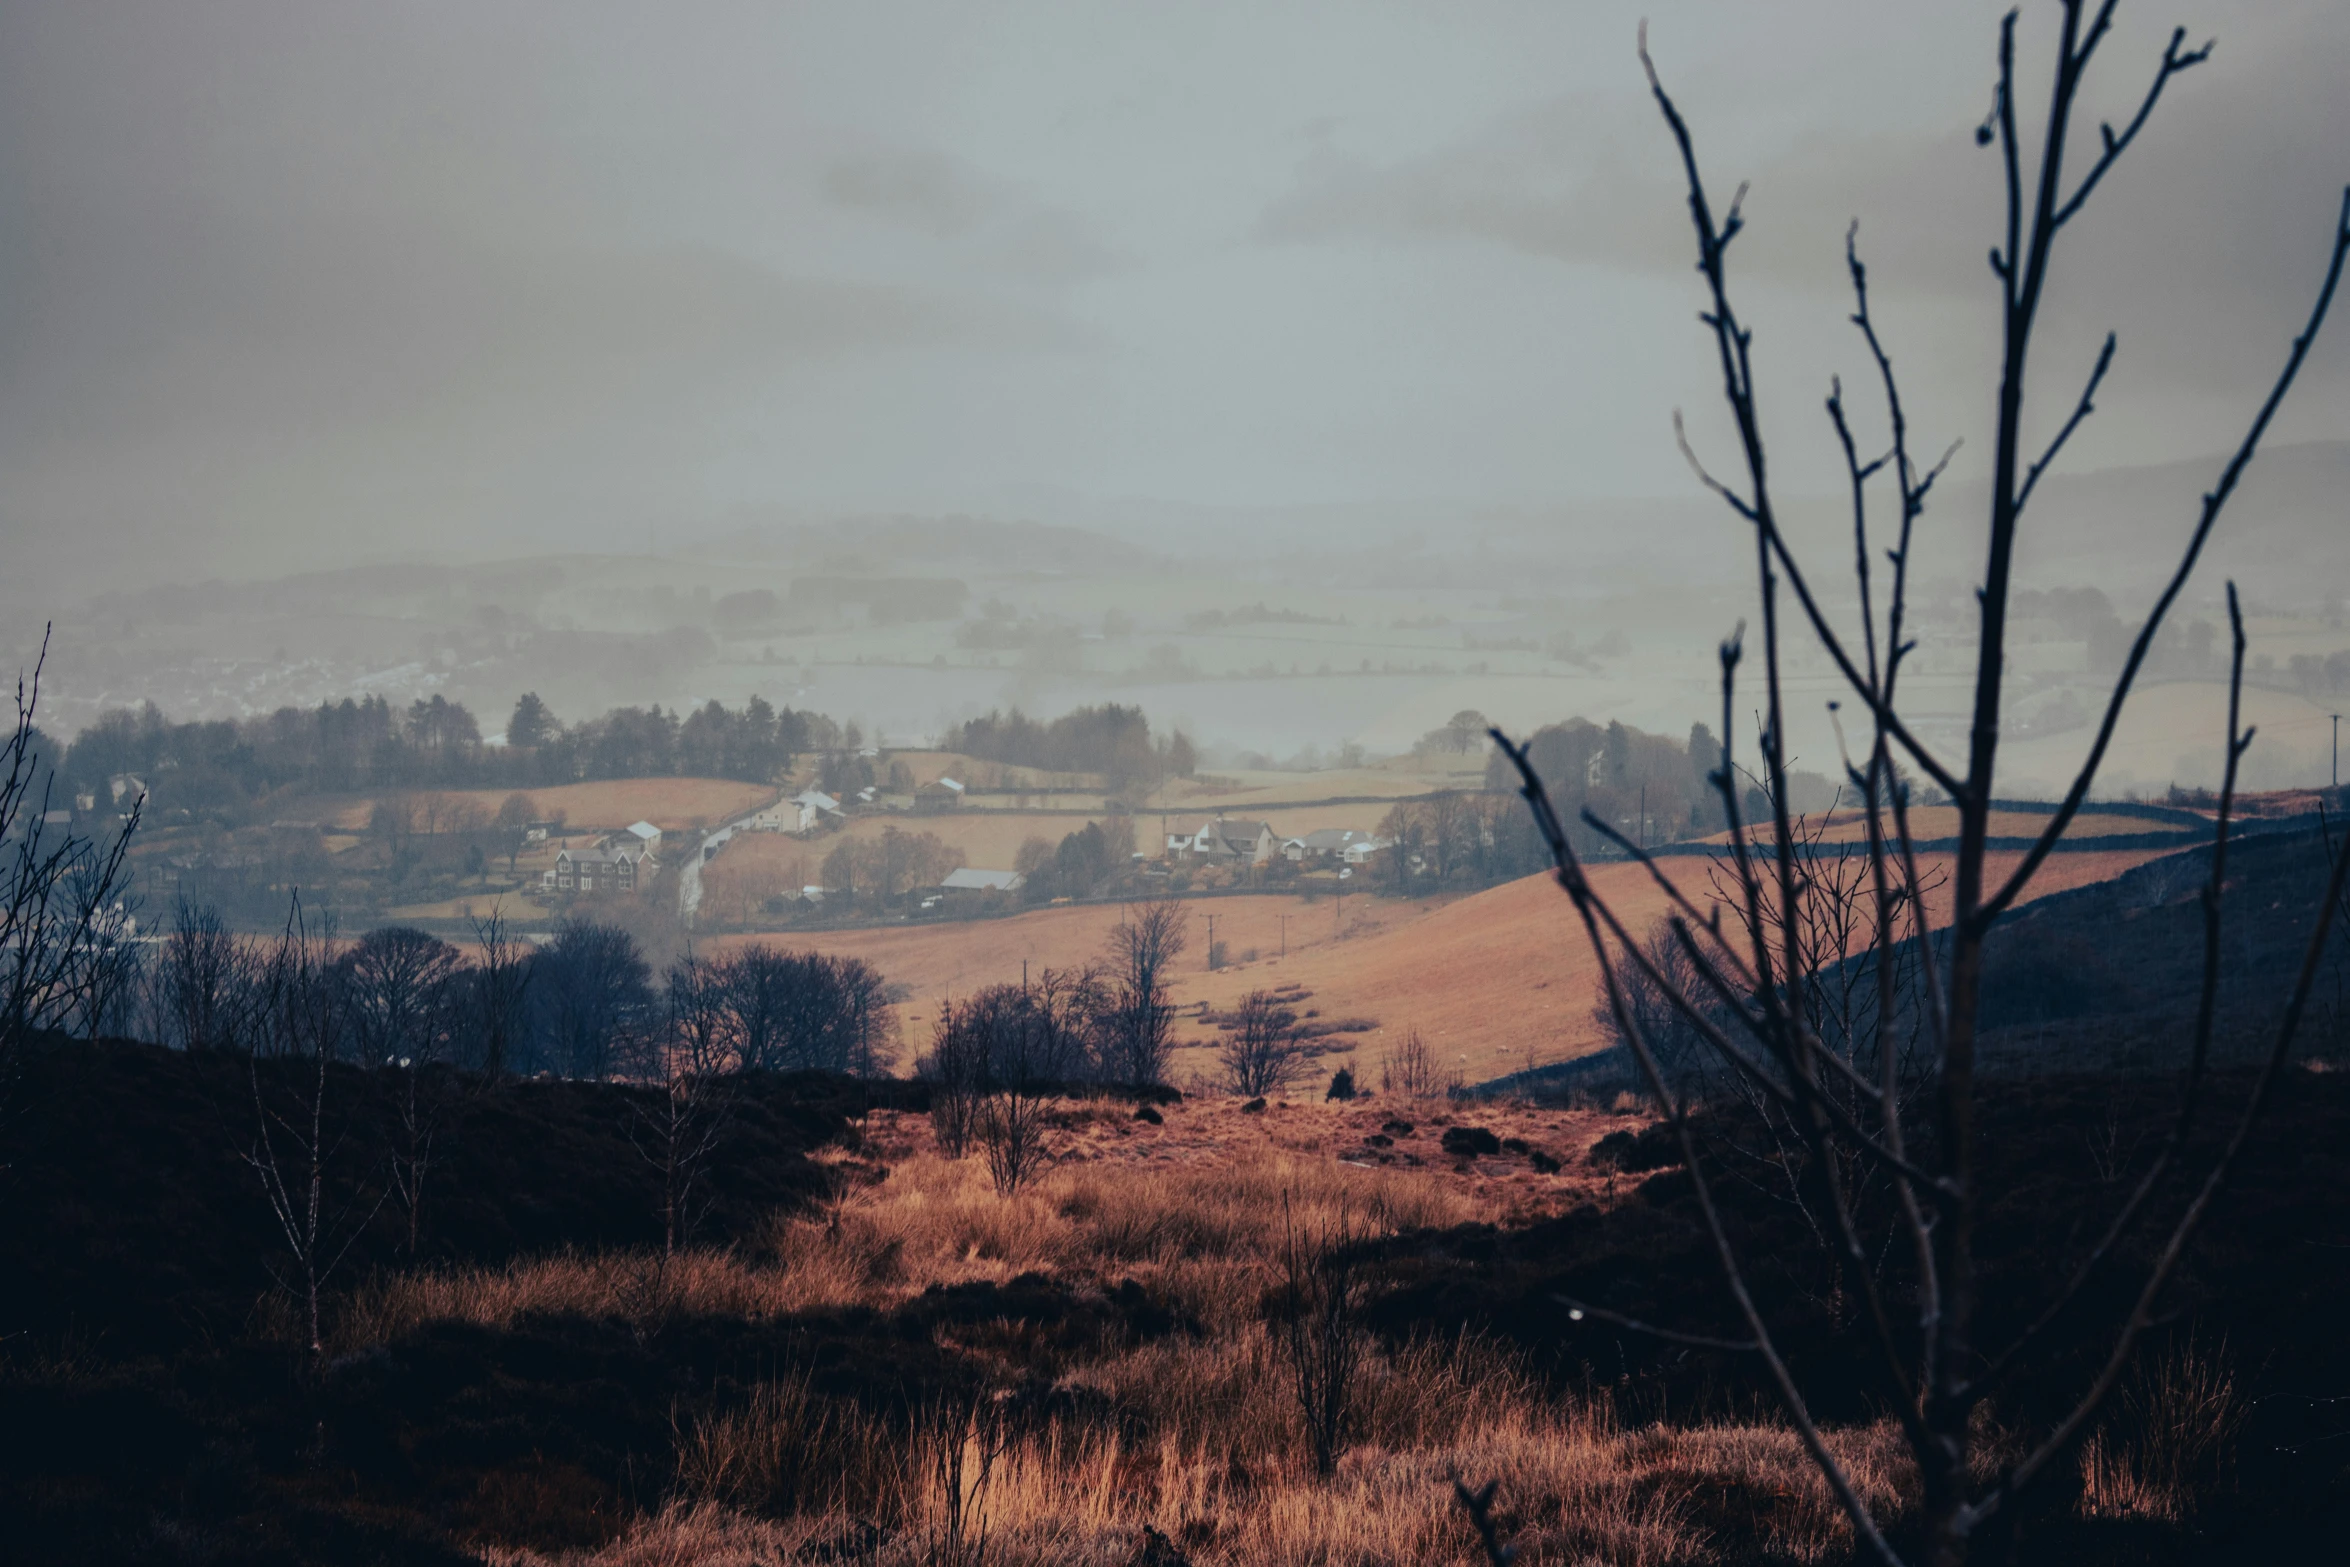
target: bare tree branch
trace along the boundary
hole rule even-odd
[[[1984,922],[1996,917],[2021,893],[2074,818],[2092,785],[2136,678],[2164,618],[2186,584],[2225,505],[2254,458],[2264,433],[2294,382],[2328,314],[2350,250],[2350,190],[2346,188],[2327,269],[2305,327],[2295,339],[2282,370],[2214,488],[2204,496],[2201,513],[2180,560],[2130,650],[2107,705],[2088,756],[2070,784],[2059,807],[2024,858],[1993,896],[1983,902],[1976,917]]]
[[[2109,123],[2101,124],[2102,153],[2073,194],[2057,211],[2053,222],[2059,227],[2076,215],[2095,188],[2143,127],[2170,79],[2209,59],[2216,45],[2212,40],[2195,50],[2182,49],[2187,31],[2182,27],[2173,31],[2155,76],[2136,114],[2118,136]],[[2108,25],[2116,0],[2107,0],[2078,56],[2083,67]]]
[[[1828,1448],[1745,1283],[1744,1274],[1725,1229],[1702,1166],[1684,1100],[1669,1091],[1650,1047],[1626,1004],[1601,931],[1598,900],[1524,752],[1512,746],[1512,756],[1526,782],[1524,792],[1551,847],[1559,879],[1583,922],[1614,1017],[1657,1103],[1665,1107],[1729,1291],[1780,1394],[1803,1445],[1853,1523],[1855,1531],[1882,1561],[1899,1563],[1840,1462]],[[1725,665],[1735,661],[1726,647]]]
[[[2049,1327],[2066,1311],[2134,1223],[2183,1150],[2199,1110],[2215,1020],[2221,961],[2222,906],[2227,872],[2230,823],[2240,762],[2252,742],[2254,731],[2240,729],[2242,678],[2247,641],[2235,585],[2230,581],[2228,593],[2232,646],[2227,745],[2213,841],[2211,872],[2201,893],[2204,933],[2201,979],[2188,1068],[2178,1112],[2161,1149],[2101,1236],[2052,1301],[2015,1340],[1969,1383],[1970,1389],[1988,1392],[2019,1366]]]
[[[2032,492],[2043,474],[2054,461],[2073,433],[2094,409],[2093,399],[2112,362],[2117,340],[2114,334],[2108,332],[2092,372],[2072,413],[2053,439],[2040,459],[2031,465],[2014,505],[2019,515],[2026,507]]]

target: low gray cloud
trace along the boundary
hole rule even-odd
[[[2212,63],[2173,81],[2145,132],[2064,237],[2054,308],[2061,334],[2120,330],[2132,370],[2205,387],[2266,375],[2309,305],[2350,168],[2350,15],[2333,6],[2280,5],[2222,44]],[[1256,234],[1268,243],[1474,242],[1563,263],[1686,276],[1694,255],[1679,159],[1651,99],[1624,92],[1565,97],[1498,116],[1479,131],[1413,156],[1376,161],[1318,141],[1299,162],[1292,185],[1262,211]],[[1732,253],[1737,279],[1822,295],[1845,293],[1842,238],[1855,219],[1878,295],[1982,306],[1995,296],[1986,256],[2001,231],[2003,186],[1996,152],[1976,145],[1973,121],[1872,133],[1808,130],[1756,144],[1696,90],[1681,92],[1717,213],[1745,182],[1747,227]],[[2099,107],[2122,122],[2151,78],[2154,55],[2142,33],[2113,41],[2098,58]],[[2084,124],[2076,141],[2075,177],[2095,152],[2094,127]]]
[[[0,7],[0,525],[12,546],[1,588],[58,600],[51,582],[324,564],[353,555],[627,544],[749,507],[954,510],[1027,488],[1215,506],[1539,502],[1681,491],[1666,415],[1685,401],[1702,437],[1709,382],[1676,167],[1631,55],[1633,4],[1105,8],[1030,0],[983,8],[888,0],[851,7],[779,7],[753,0],[323,7],[306,0]],[[1979,428],[1997,178],[1967,137],[1986,97],[1994,6],[1889,8],[1870,0],[1686,0],[1659,15],[1656,43],[1721,191],[1753,181],[1738,276],[1752,288],[1770,371],[1801,379],[1786,407],[1817,424],[1817,388],[1853,358],[1842,320],[1841,235],[1855,215],[1927,424]],[[2350,7],[2278,0],[2223,19],[2219,59],[2181,84],[2069,253],[2044,364],[2085,366],[2106,326],[2124,339],[2107,462],[2210,451],[2305,309],[2350,144]],[[2338,435],[2350,379],[2329,342],[2282,434]],[[2162,35],[2133,0],[2100,107],[2125,112]]]
[[[1084,220],[939,152],[903,151],[855,155],[834,161],[823,174],[823,193],[841,210],[910,226],[1009,278],[1053,285],[1073,283],[1117,271],[1127,260],[1097,237]]]

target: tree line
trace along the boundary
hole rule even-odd
[[[1043,904],[1060,897],[1079,898],[1098,896],[1111,889],[1131,872],[1136,836],[1131,816],[1111,816],[1068,833],[1056,845],[1039,836],[1025,839],[1016,854],[1013,868],[1024,878],[1019,896],[1028,904]]]
[[[377,695],[239,720],[174,722],[152,704],[105,712],[63,748],[34,731],[31,752],[55,760],[59,800],[118,809],[139,786],[149,793],[149,818],[170,821],[202,819],[234,827],[254,818],[267,798],[283,792],[342,792],[390,788],[523,788],[599,779],[669,775],[737,778],[766,784],[789,772],[799,756],[857,744],[855,732],[820,714],[775,708],[755,695],[738,710],[713,700],[689,712],[623,706],[566,727],[534,693],[517,701],[502,746],[486,744],[477,718],[465,705],[438,695],[398,708]]]
[[[641,1077],[653,1073],[687,1011],[723,1048],[704,1055],[723,1070],[883,1073],[893,1060],[894,1036],[884,979],[864,960],[751,946],[718,958],[683,955],[657,972],[629,931],[583,918],[561,921],[543,946],[519,940],[495,917],[477,923],[471,951],[412,926],[382,926],[347,942],[335,940],[331,925],[312,925],[327,943],[316,982],[341,1021],[333,1058],[364,1067],[426,1063],[490,1076]],[[150,960],[128,948],[94,1031],[198,1052],[283,1053],[269,1015],[282,949],[236,934],[211,906],[182,902]]]
[[[985,760],[1055,772],[1100,774],[1115,790],[1138,784],[1152,787],[1168,778],[1192,776],[1197,760],[1190,739],[1179,731],[1154,741],[1146,714],[1138,707],[1112,703],[1081,707],[1045,723],[1031,718],[1015,707],[1009,714],[993,711],[947,730],[940,748]]]
[[[1621,851],[1582,815],[1587,810],[1615,828],[1626,842],[1649,846],[1680,841],[1722,830],[1721,805],[1708,779],[1719,763],[1719,746],[1706,724],[1696,724],[1685,741],[1612,722],[1604,726],[1577,718],[1537,730],[1525,745],[1580,852],[1603,855]],[[1388,843],[1373,861],[1373,878],[1385,889],[1401,893],[1448,888],[1480,887],[1540,872],[1552,864],[1549,847],[1518,796],[1518,775],[1498,752],[1488,759],[1484,792],[1444,791],[1396,805],[1381,822],[1377,835]],[[1483,715],[1465,711],[1423,740],[1422,749],[1467,752],[1484,741]]]

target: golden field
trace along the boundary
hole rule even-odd
[[[777,797],[775,788],[729,779],[654,777],[576,783],[517,791],[499,789],[413,792],[407,797],[420,805],[432,801],[446,812],[472,810],[487,823],[511,793],[525,793],[542,820],[560,816],[572,830],[609,831],[646,819],[666,831],[714,827]],[[328,824],[354,831],[365,828],[378,796],[338,801]]]
[[[1341,897],[1271,894],[1194,900],[1190,904],[1189,941],[1172,993],[1179,1008],[1225,1010],[1251,990],[1296,985],[1331,1019],[1366,1019],[1358,1065],[1374,1070],[1380,1050],[1416,1028],[1435,1052],[1438,1069],[1479,1081],[1586,1053],[1605,1042],[1593,1012],[1599,999],[1596,962],[1568,901],[1549,876],[1534,876],[1460,898],[1405,901],[1352,892]],[[909,1052],[926,1044],[941,999],[1021,977],[1022,968],[1071,968],[1098,959],[1122,911],[1115,905],[1076,905],[993,919],[765,937],[720,937],[713,948],[760,940],[863,957],[910,993],[897,1011]],[[1643,932],[1667,911],[1667,899],[1643,868],[1621,862],[1593,866],[1591,879],[1631,929]],[[2057,853],[2043,866],[2030,890],[2034,897],[2113,878],[2161,850]],[[1177,1071],[1205,1069],[1213,1031],[1178,1018],[1187,1047],[1178,1054]],[[1704,861],[1683,857],[1663,862],[1702,906],[1707,884]],[[1222,970],[1207,970],[1208,917],[1229,960]],[[1947,857],[1926,855],[1920,868],[1929,879],[1947,871]],[[2019,853],[1989,856],[1995,877],[2016,865]]]

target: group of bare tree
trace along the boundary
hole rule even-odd
[[[1449,1080],[1439,1073],[1425,1037],[1416,1027],[1406,1031],[1401,1040],[1382,1052],[1380,1063],[1380,1086],[1382,1091],[1418,1098],[1425,1098],[1459,1085],[1457,1073]]]
[[[272,939],[240,934],[216,906],[182,897],[159,936],[138,944],[123,868],[142,802],[133,798],[108,842],[72,830],[73,814],[51,804],[58,772],[35,722],[39,665],[19,683],[17,720],[0,753],[0,1090],[35,1036],[145,1037],[188,1053],[242,1056],[249,1109],[227,1116],[229,1133],[259,1181],[281,1244],[272,1269],[300,1309],[312,1354],[321,1351],[321,1297],[361,1234],[387,1205],[398,1213],[408,1254],[421,1255],[428,1194],[472,1098],[515,1071],[632,1078],[653,1090],[632,1100],[637,1147],[661,1168],[665,1241],[673,1251],[698,1216],[704,1175],[722,1140],[733,1086],[744,1074],[796,1070],[873,1074],[887,1071],[896,1030],[883,977],[860,959],[752,948],[712,961],[688,953],[669,967],[659,992],[632,935],[585,920],[564,921],[542,947],[517,937],[499,913],[476,921],[471,953],[418,928],[390,926],[345,939],[333,915],[292,892],[283,929]],[[1009,1056],[1015,1085],[1061,1075],[1050,1047]],[[385,1146],[360,1156],[353,1139],[372,1120]],[[1011,1136],[1013,1164],[1033,1156],[1034,1137]],[[405,804],[394,803],[395,827],[409,826]]]
[[[791,952],[764,946],[748,946],[719,958],[703,958],[689,951],[670,965],[665,978],[666,1029],[674,1036],[691,1036],[695,1056],[718,1070],[747,1072],[822,1071],[869,1077],[887,1072],[897,1036],[886,983],[878,970],[862,959],[812,952]]]
[[[35,722],[47,638],[33,671],[17,681],[15,724],[0,747],[0,1096],[4,1096],[22,1048],[33,1035],[53,1028],[94,1034],[118,1014],[124,997],[134,904],[125,894],[125,859],[144,801],[135,798],[110,840],[74,831],[67,811],[57,803],[57,773]]]
[[[1044,971],[1026,984],[990,986],[963,1000],[943,1003],[930,1049],[917,1066],[930,1091],[934,1127],[943,1151],[960,1158],[975,1148],[985,1155],[996,1190],[1007,1195],[1023,1186],[1044,1163],[1051,1103],[1089,1076],[1098,1060],[1099,1025],[1108,1001],[1104,984],[1094,971]]]
[[[874,838],[843,838],[824,860],[820,875],[828,896],[886,906],[897,903],[919,888],[935,888],[964,862],[963,851],[948,844],[932,832],[903,831],[891,825]]]
[[[2038,1317],[2007,1343],[1980,1338],[1987,1215],[1977,1071],[1987,935],[2025,891],[2089,794],[2135,679],[2324,321],[2350,248],[2349,192],[2306,326],[2186,534],[2175,565],[2123,661],[2086,756],[2048,825],[2016,866],[2002,870],[1988,856],[2018,525],[2041,479],[2091,411],[2113,358],[2113,338],[2036,451],[2026,446],[2028,362],[2059,242],[2134,143],[2171,80],[2210,57],[2174,32],[2132,116],[2069,168],[2075,114],[2119,0],[2061,0],[2050,86],[2036,148],[2024,137],[2013,12],[1999,29],[1996,94],[1976,141],[1995,150],[2007,197],[2004,230],[1989,252],[2003,340],[1970,729],[1963,756],[1946,758],[1901,716],[1912,540],[1942,467],[1915,459],[1899,384],[1873,316],[1856,240],[1847,245],[1859,341],[1884,398],[1886,435],[1861,436],[1838,385],[1825,406],[1848,476],[1859,624],[1836,624],[1785,536],[1768,478],[1750,331],[1733,303],[1727,257],[1743,228],[1739,199],[1716,209],[1687,123],[1640,49],[1652,90],[1682,160],[1710,336],[1742,457],[1736,482],[1697,472],[1750,533],[1761,605],[1760,820],[1753,820],[1733,748],[1742,637],[1721,647],[1723,756],[1713,779],[1731,835],[1721,897],[1684,889],[1615,822],[1585,811],[1581,826],[1646,863],[1672,906],[1667,942],[1630,927],[1584,873],[1582,853],[1532,757],[1498,733],[1601,968],[1615,1025],[1675,1136],[1742,1331],[1736,1340],[1675,1334],[1585,1307],[1601,1320],[1754,1358],[1870,1558],[1957,1567],[2032,1482],[2075,1453],[2155,1320],[2165,1288],[2253,1133],[2289,1059],[2350,863],[2350,849],[2335,853],[2298,977],[2244,1102],[2215,1151],[2190,1176],[2188,1150],[2205,1104],[2221,963],[2221,909],[2237,766],[2252,737],[2239,723],[2246,636],[2231,584],[2231,700],[2204,922],[2201,998],[2183,1056],[2180,1106],[2160,1147]],[[1748,1284],[1748,1262],[1714,1195],[1718,1169],[1693,1119],[1701,1077],[1675,1074],[1651,1029],[1670,1010],[1684,1051],[1770,1106],[1798,1141],[1823,1242],[1842,1267],[1885,1405],[1897,1417],[1920,1483],[1912,1546],[1900,1547],[1820,1431],[1802,1378]],[[1789,788],[1783,593],[1857,707],[1867,730],[1846,774],[1865,826],[1862,874],[1839,895],[1819,880]],[[1933,929],[1902,768],[1923,776],[1957,808],[1948,924]],[[2090,1363],[2047,1422],[1987,1452],[1982,1409],[2021,1378],[2063,1376],[2066,1344],[2087,1345]],[[2086,1321],[2137,1228],[2167,1210],[2117,1315]],[[1821,985],[1850,953],[1869,974],[1864,1027]],[[1879,583],[1871,501],[1891,491],[1890,582]],[[1822,930],[1821,905],[1855,915],[1851,931]],[[1916,1048],[1906,1048],[1904,1011],[1918,1020]]]
[[[1241,999],[1225,1023],[1223,1036],[1215,1048],[1226,1091],[1246,1099],[1284,1092],[1306,1074],[1316,1057],[1311,1041],[1295,1008],[1273,992],[1258,989]]]
[[[747,1074],[814,1070],[871,1077],[888,1071],[896,1039],[895,1020],[881,973],[862,959],[752,946],[713,960],[688,951],[669,965],[648,1016],[628,1040],[629,1076],[653,1090],[635,1105],[631,1137],[660,1177],[665,1254],[683,1245],[706,1205],[706,1178],[725,1141],[739,1085]]]
[[[1172,1045],[1169,986],[1173,964],[1186,947],[1185,910],[1171,899],[1130,907],[1110,935],[1105,963],[1072,970],[1052,970],[942,1003],[929,1048],[916,1061],[916,1073],[928,1090],[934,1131],[942,1151],[957,1159],[976,1149],[985,1153],[998,1190],[1009,1193],[1024,1184],[1043,1163],[1049,1102],[1081,1084],[1108,1084],[1141,1091],[1163,1082]]]

